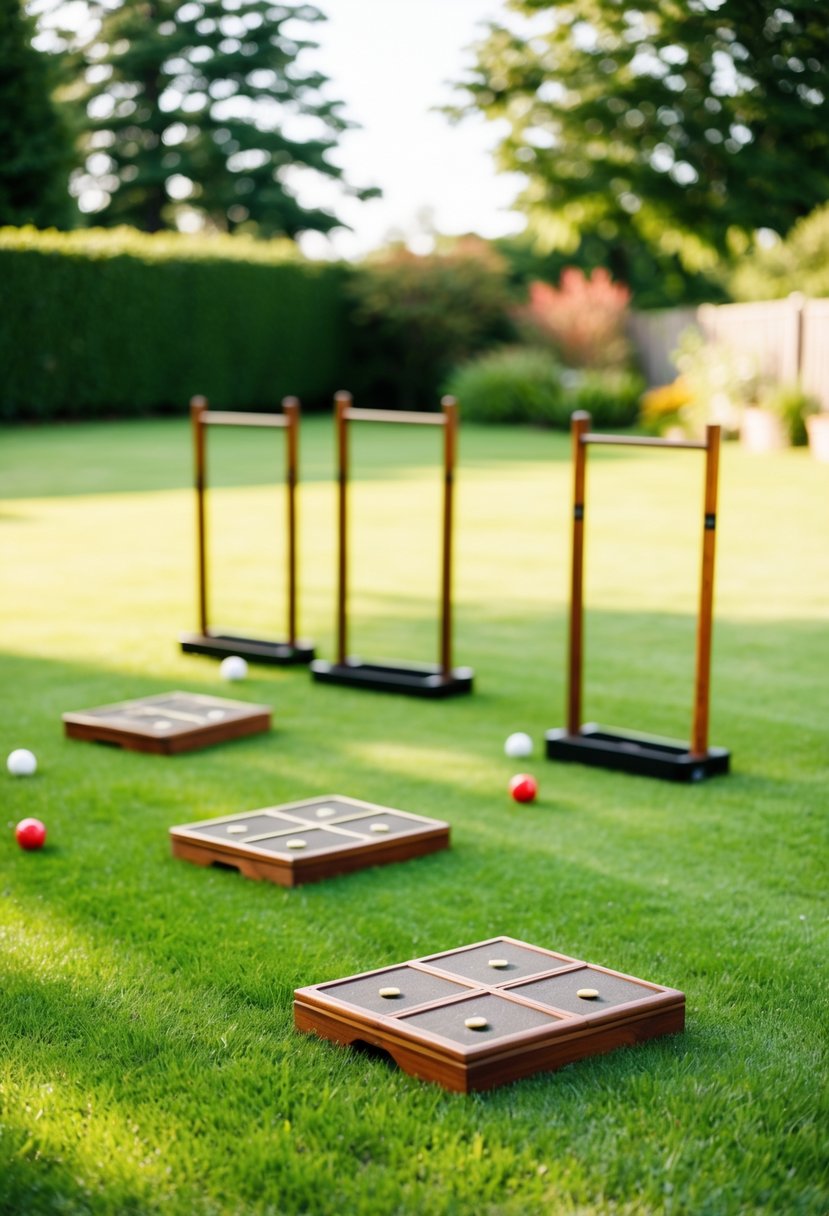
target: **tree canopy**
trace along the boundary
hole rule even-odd
[[[782,235],[829,195],[829,23],[819,0],[546,0],[508,0],[518,22],[490,26],[488,36],[475,48],[476,60],[469,78],[460,84],[468,99],[454,113],[480,112],[507,125],[497,151],[501,168],[526,174],[527,185],[520,202],[550,246],[576,246],[580,234],[593,231],[610,244],[631,238],[680,257],[687,268],[703,269],[746,246],[749,234],[766,227]]]
[[[33,46],[34,20],[25,14],[20,0],[0,0],[0,226],[32,224],[41,227],[62,226],[69,221],[71,212],[68,181],[74,158],[70,130],[52,98],[55,81],[53,60]]]
[[[756,249],[737,265],[729,285],[735,298],[739,300],[759,300],[785,297],[794,292],[815,298],[829,298],[829,202],[796,224],[784,240]]]
[[[324,76],[297,63],[302,51],[314,44],[297,36],[297,26],[324,19],[314,6],[268,0],[119,0],[116,6],[97,7],[98,27],[79,52],[80,100],[86,112],[86,166],[77,188],[84,192],[96,224],[131,224],[148,232],[174,226],[185,210],[221,231],[247,230],[266,236],[282,234],[292,237],[305,230],[329,231],[340,222],[325,206],[304,206],[297,197],[297,181],[303,173],[365,197],[375,192],[351,190],[329,155],[347,123],[340,113],[341,104],[323,96]]]

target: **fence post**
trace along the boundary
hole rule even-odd
[[[781,362],[781,379],[788,383],[794,383],[799,381],[802,373],[803,359],[803,318],[805,303],[805,296],[799,292],[792,292],[788,297],[789,310],[787,332],[787,338]]]

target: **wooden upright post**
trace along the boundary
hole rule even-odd
[[[570,735],[579,735],[581,727],[582,675],[583,655],[583,576],[584,554],[584,523],[587,445],[583,440],[583,436],[588,433],[591,421],[590,414],[585,411],[577,411],[571,417],[571,432],[574,473],[573,501],[571,586],[569,630],[569,662],[567,708],[567,730]]]
[[[346,663],[347,649],[347,615],[346,611],[347,599],[347,494],[349,467],[347,424],[346,414],[352,403],[351,393],[340,391],[335,396],[335,420],[337,439],[338,463],[338,574],[337,597],[337,662],[342,665]]]
[[[691,750],[693,757],[705,757],[708,753],[709,708],[712,636],[713,598],[715,560],[720,425],[708,425],[706,431],[705,490],[703,540],[696,656],[696,665]]]
[[[457,437],[457,402],[452,396],[445,396],[441,402],[444,419],[444,481],[441,590],[440,661],[443,678],[450,679],[452,670],[452,591],[451,584],[453,552],[454,471],[456,459]]]
[[[296,535],[297,520],[296,501],[298,474],[299,419],[300,405],[296,397],[291,396],[283,398],[282,407],[287,423],[286,432],[287,533],[288,619],[288,644],[295,645],[297,638],[296,603],[297,568]]]
[[[208,407],[207,399],[202,396],[194,396],[190,402],[190,410],[193,433],[197,521],[197,553],[199,625],[201,634],[206,636],[208,631],[206,548],[205,495],[206,473],[206,463],[204,425],[203,419]]]

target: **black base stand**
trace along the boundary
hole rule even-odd
[[[697,782],[729,771],[730,753],[723,748],[712,748],[703,756],[692,756],[687,745],[647,734],[614,732],[593,724],[585,724],[577,735],[569,734],[564,728],[546,732],[546,757],[550,759],[579,763],[678,782]]]
[[[333,683],[350,686],[431,698],[443,698],[472,691],[474,673],[469,667],[453,668],[447,678],[438,665],[392,665],[367,663],[355,657],[348,657],[343,664],[319,660],[314,661],[310,667],[313,679],[321,683]]]
[[[256,663],[276,665],[297,665],[309,663],[314,657],[315,649],[311,643],[302,640],[293,644],[262,639],[248,638],[227,634],[182,634],[180,640],[181,650],[186,653],[196,653],[221,658],[237,655]]]

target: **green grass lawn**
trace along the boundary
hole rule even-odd
[[[194,527],[188,423],[182,420],[7,430],[0,433],[0,753],[29,746],[40,760],[33,778],[1,777],[4,834],[0,856],[0,1213],[219,1215],[243,1213],[519,1216],[554,1213],[825,1214],[829,1208],[827,816],[829,812],[829,478],[804,450],[754,458],[727,444],[722,458],[711,742],[732,750],[732,775],[689,787],[545,761],[542,732],[563,723],[570,504],[569,439],[545,432],[463,427],[460,452],[456,588],[456,661],[476,669],[475,695],[437,703],[312,684],[305,669],[253,669],[247,682],[227,688],[213,660],[179,654],[177,633],[195,627]],[[293,989],[504,933],[685,991],[687,1031],[475,1096],[451,1095],[377,1059],[294,1033]],[[702,475],[700,455],[628,450],[591,456],[588,534],[586,718],[687,740],[690,725]],[[355,436],[353,650],[368,659],[436,660],[438,441],[433,433],[373,427]],[[171,824],[336,792],[450,820],[451,851],[289,891],[172,859],[166,833]],[[275,638],[283,634],[281,438],[232,431],[210,438],[214,623]],[[174,758],[144,755],[63,739],[61,712],[175,688],[231,695],[274,706],[273,733]],[[333,657],[335,544],[331,421],[309,417],[302,426],[301,631]],[[12,826],[28,814],[43,818],[50,834],[43,853],[19,851]],[[539,800],[519,808],[505,793],[517,766],[538,776]],[[536,756],[517,765],[502,754],[505,735],[518,729],[535,737]]]

